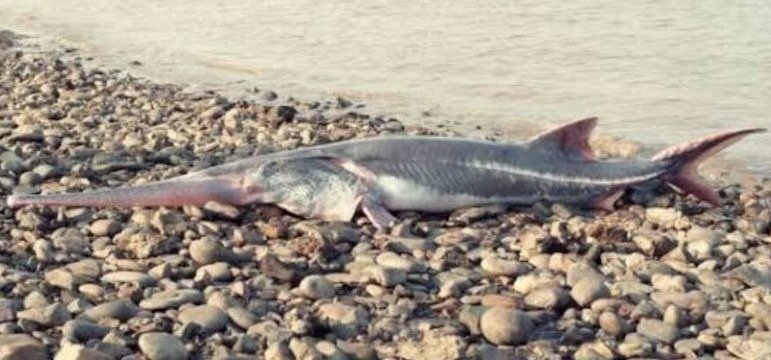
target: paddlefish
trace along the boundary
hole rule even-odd
[[[8,196],[7,205],[14,208],[26,205],[57,206],[107,206],[111,207],[203,205],[212,201],[238,206],[258,203],[275,205],[297,216],[332,221],[350,221],[358,211],[362,212],[379,231],[385,231],[396,219],[392,212],[409,210],[433,213],[443,213],[466,207],[492,205],[526,206],[542,201],[563,203],[582,208],[613,210],[616,202],[627,189],[656,181],[667,183],[713,206],[721,204],[720,196],[699,177],[697,169],[703,160],[749,134],[763,132],[763,127],[728,131],[664,149],[649,159],[617,160],[597,160],[588,142],[598,119],[588,118],[561,125],[519,143],[505,143],[465,138],[395,135],[369,137],[267,154],[228,163],[155,183],[74,193]]]

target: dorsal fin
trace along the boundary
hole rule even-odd
[[[529,147],[556,151],[560,151],[566,155],[586,160],[593,160],[594,156],[591,148],[589,144],[589,140],[592,131],[595,127],[597,123],[597,117],[590,117],[565,124],[544,132],[533,137],[527,142]]]

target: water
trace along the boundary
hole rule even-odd
[[[638,141],[653,149],[724,129],[749,126],[771,126],[771,1],[697,1],[524,0],[515,2],[461,0],[450,2],[410,0],[333,1],[303,0],[223,1],[168,0],[164,1],[0,0],[0,26],[24,33],[57,39],[80,49],[105,66],[124,69],[162,81],[202,85],[230,92],[256,86],[307,100],[330,99],[340,95],[366,103],[370,111],[395,115],[409,123],[449,124],[468,131],[478,126],[514,139],[535,124],[547,125],[591,115],[600,116],[600,131]],[[746,139],[726,152],[724,164],[739,165],[764,174],[771,174],[771,135],[764,134]],[[129,67],[131,60],[139,60],[143,66]]]

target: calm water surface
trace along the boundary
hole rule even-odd
[[[342,95],[367,104],[371,111],[398,115],[403,121],[451,124],[462,129],[482,128],[514,138],[533,127],[593,115],[601,117],[601,131],[633,139],[653,149],[731,127],[771,126],[771,1],[538,0],[510,1],[457,0],[450,2],[410,0],[327,1],[309,0],[223,1],[166,0],[162,1],[0,0],[0,27],[49,38],[77,47],[103,65],[125,69],[133,59],[144,64],[130,71],[159,80],[207,86],[230,92],[255,86],[308,100],[329,99]],[[771,135],[765,134],[744,140],[726,153],[724,160],[771,176]]]

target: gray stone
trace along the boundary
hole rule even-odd
[[[602,274],[593,267],[583,262],[579,262],[569,266],[569,267],[566,273],[566,281],[569,287],[574,287],[578,283],[583,280],[589,279],[597,281],[604,282],[605,278]]]
[[[207,278],[211,281],[216,282],[228,281],[232,279],[232,275],[229,264],[225,262],[218,262],[202,266],[197,270],[196,275],[196,279],[202,279]]]
[[[167,263],[162,263],[156,266],[155,266],[148,271],[148,275],[152,277],[157,280],[168,278],[172,275],[173,271],[172,266]]]
[[[143,288],[155,285],[156,281],[155,279],[145,273],[133,271],[118,271],[105,274],[101,277],[101,281],[114,284],[129,283]]]
[[[651,223],[658,225],[664,228],[670,228],[675,227],[678,223],[683,221],[683,214],[679,210],[672,208],[648,208],[645,212],[646,220]]]
[[[697,358],[703,349],[703,344],[696,339],[683,339],[679,340],[674,344],[674,348],[677,353],[682,355],[688,358]]]
[[[527,273],[531,267],[527,264],[519,261],[503,259],[492,256],[488,256],[481,261],[480,266],[485,273],[492,276],[500,276],[515,277]]]
[[[293,354],[295,359],[322,360],[325,358],[316,350],[315,345],[311,339],[307,338],[299,339],[294,337],[289,340],[289,348]]]
[[[564,307],[570,302],[570,296],[567,291],[559,287],[555,287],[551,288],[540,288],[532,291],[524,297],[524,304],[530,308],[541,309],[559,309]]]
[[[178,318],[181,323],[194,323],[200,326],[203,330],[207,331],[216,332],[224,330],[229,321],[228,316],[223,310],[217,307],[208,305],[200,305],[186,308],[180,312]]]
[[[406,272],[399,269],[377,265],[368,267],[365,272],[371,280],[380,285],[386,287],[392,287],[404,283],[406,280]]]
[[[421,267],[414,261],[406,257],[400,256],[393,252],[388,251],[378,254],[376,261],[379,265],[387,267],[398,269],[402,270],[406,272],[414,272],[420,270]]]
[[[578,281],[572,288],[570,294],[576,303],[582,306],[586,306],[595,300],[602,298],[608,297],[610,296],[610,292],[607,286],[605,285],[603,280],[591,277],[587,277]]]
[[[71,272],[77,279],[84,281],[96,281],[101,274],[101,265],[99,261],[92,259],[86,259],[71,263],[64,267]]]
[[[233,206],[217,202],[208,202],[204,205],[203,209],[209,216],[214,217],[230,220],[236,219],[240,216],[240,212],[238,208]]]
[[[85,342],[91,339],[100,339],[106,335],[110,330],[97,324],[86,321],[74,319],[66,322],[62,328],[62,335],[69,340],[77,342]]]
[[[480,323],[481,317],[489,308],[481,306],[468,306],[463,308],[463,309],[458,316],[458,320],[465,326],[472,335],[477,335],[481,334]]]
[[[6,299],[0,299],[0,323],[8,321],[12,321],[16,319],[16,312],[21,306],[20,302],[18,301]]]
[[[25,334],[12,334],[8,335],[0,335],[0,360],[42,360],[51,359],[44,345],[37,340],[30,336]]]
[[[24,297],[23,304],[25,309],[28,309],[48,306],[50,304],[47,298],[41,293],[37,291],[32,291]]]
[[[151,360],[183,360],[188,358],[188,352],[183,343],[176,337],[167,333],[153,332],[142,334],[139,338],[138,345],[143,354]]]
[[[62,304],[58,303],[54,303],[54,304],[44,307],[31,308],[17,313],[17,318],[31,321],[46,327],[60,326],[70,319],[70,314]]]
[[[444,273],[437,277],[441,284],[437,296],[443,299],[453,297],[459,297],[472,285],[469,279],[459,274],[451,273]]]
[[[226,311],[231,321],[243,329],[247,329],[251,326],[255,324],[259,320],[257,316],[245,309],[241,307],[229,307]]]
[[[121,225],[117,221],[110,219],[101,219],[97,220],[89,225],[89,232],[95,236],[111,236],[115,234],[120,231]]]
[[[616,313],[612,312],[603,312],[600,316],[598,320],[601,329],[608,334],[615,336],[621,335],[625,330],[625,325],[623,321]]]
[[[348,338],[356,335],[366,326],[369,321],[369,314],[364,310],[356,306],[339,303],[328,303],[320,306],[317,312],[318,318],[331,329],[331,331],[341,338]]]
[[[637,333],[651,339],[659,341],[668,344],[673,344],[679,337],[679,331],[676,326],[656,319],[644,319],[646,318],[640,320],[637,327]]]
[[[178,290],[169,290],[160,292],[153,294],[150,298],[142,300],[139,304],[140,308],[148,310],[163,310],[171,308],[177,308],[184,304],[200,304],[204,299],[203,295],[200,291],[193,289],[182,289]]]
[[[100,320],[106,318],[112,318],[124,321],[134,317],[140,310],[134,303],[128,300],[114,300],[114,301],[103,303],[95,306],[85,311],[82,316],[95,320]]]
[[[323,276],[319,275],[310,275],[303,278],[298,287],[299,294],[312,299],[321,299],[334,297],[335,293],[335,290],[332,283]]]
[[[225,247],[219,242],[211,240],[196,240],[191,243],[189,249],[191,258],[196,262],[203,265],[211,264],[217,262],[221,262],[234,263],[242,261],[248,261],[248,257],[240,257],[231,250]]]
[[[529,316],[524,312],[508,308],[500,307],[496,307],[488,310],[481,316],[480,323],[481,332],[488,341],[498,345],[516,345],[526,342],[529,336],[534,331],[534,326]]]
[[[65,344],[54,357],[54,360],[112,360],[112,357],[99,351],[87,348],[81,345],[73,344]]]

